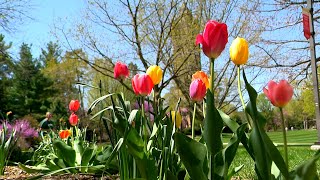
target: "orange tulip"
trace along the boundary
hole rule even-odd
[[[192,75],[192,81],[194,81],[196,79],[200,79],[204,82],[207,89],[209,88],[209,82],[208,77],[206,73],[202,71],[198,71]]]
[[[59,133],[60,138],[63,139],[67,138],[71,135],[71,131],[69,130],[61,130]]]

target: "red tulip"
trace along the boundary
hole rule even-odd
[[[63,139],[67,138],[71,135],[71,131],[69,130],[61,130],[59,133],[60,138]]]
[[[195,101],[202,101],[205,95],[206,95],[206,91],[207,89],[205,83],[200,79],[196,79],[195,80],[194,79],[190,85],[189,91],[190,97],[190,98]]]
[[[217,58],[225,48],[226,45],[228,41],[228,36],[227,25],[224,23],[220,23],[216,21],[212,20],[211,20],[206,23],[205,28],[203,32],[203,34],[198,34],[196,38],[196,45],[201,44],[202,44],[202,48],[205,55],[210,58]]]
[[[153,82],[150,76],[146,74],[137,74],[133,77],[132,82],[132,86],[134,91],[136,95],[140,95],[145,96],[150,94],[154,86]]]
[[[79,109],[80,105],[79,101],[77,100],[71,100],[69,104],[69,110],[75,112]]]
[[[271,80],[268,84],[268,89],[265,88],[263,89],[264,93],[274,106],[279,107],[284,107],[291,99],[293,95],[293,87],[285,80],[281,80],[278,84],[275,82]]]
[[[115,65],[114,70],[114,78],[117,79],[124,79],[128,77],[129,75],[129,70],[126,64],[123,63],[118,61]]]
[[[78,123],[78,116],[76,114],[72,113],[69,118],[69,122],[71,126],[76,126]]]

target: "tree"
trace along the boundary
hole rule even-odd
[[[272,103],[271,105],[270,99],[269,101],[264,93],[262,93],[258,95],[257,102],[257,107],[258,109],[266,119],[267,120],[267,124],[273,127],[274,130],[276,130],[278,125],[276,118],[275,109],[274,110]],[[278,113],[277,114],[278,116]]]
[[[12,84],[11,77],[12,79],[12,71],[13,63],[10,56],[9,55],[8,51],[11,47],[11,43],[7,44],[4,40],[4,36],[0,34],[0,112],[6,112],[10,110],[8,107],[8,106],[7,102],[9,98],[8,94],[9,90],[9,86],[10,88]],[[1,119],[1,115],[0,117]]]
[[[50,102],[54,94],[54,90],[52,87],[53,82],[47,78],[41,73],[39,64],[33,59],[29,45],[23,43],[20,48],[20,57],[19,61],[15,64],[13,74],[13,86],[10,91],[11,96],[10,103],[12,111],[16,111],[14,112],[21,117],[28,114],[35,115],[37,119],[44,114],[49,109],[51,102]]]
[[[16,27],[19,23],[21,25],[25,20],[26,19],[32,19],[28,13],[28,12],[32,7],[31,1],[27,0],[2,0],[0,3],[0,26],[4,31],[11,32],[15,29],[15,25]]]
[[[45,76],[53,80],[54,80],[53,85],[57,92],[53,100],[53,104],[50,106],[50,111],[54,112],[58,118],[67,118],[68,106],[71,99],[79,99],[83,104],[83,100],[82,98],[84,94],[79,93],[83,91],[76,85],[77,82],[86,83],[89,77],[88,76],[87,64],[86,64],[78,59],[86,58],[86,54],[80,49],[72,51],[67,51],[63,56],[59,45],[55,43],[49,42],[46,49],[42,49],[42,53],[40,57],[41,61],[44,66],[42,70]]]
[[[255,44],[259,39],[260,35],[264,27],[263,22],[265,21],[255,11],[244,11],[245,8],[260,9],[260,3],[248,0],[239,2],[226,0],[217,2],[213,0],[205,1],[164,0],[156,1],[144,0],[118,1],[92,0],[89,1],[85,16],[77,26],[77,31],[70,31],[66,32],[63,28],[57,28],[65,39],[70,49],[75,49],[70,42],[73,40],[78,40],[84,49],[89,51],[111,62],[115,59],[128,59],[127,62],[134,61],[138,66],[140,71],[146,71],[149,65],[154,64],[161,66],[164,71],[164,78],[161,84],[155,87],[155,96],[159,97],[162,91],[172,85],[172,81],[175,81],[176,85],[188,101],[188,90],[192,73],[196,70],[208,71],[209,67],[209,61],[205,58],[201,59],[200,50],[194,46],[195,36],[202,31],[205,22],[209,19],[215,19],[228,24],[229,28],[230,39],[239,36],[246,38],[250,44]],[[215,91],[219,91],[220,97],[218,104],[219,109],[233,102],[232,109],[228,110],[230,113],[240,106],[236,93],[230,93],[234,86],[234,82],[236,78],[236,67],[229,60],[228,56],[221,56],[216,62]],[[111,77],[113,72],[112,67],[103,67],[95,63],[93,59],[81,59],[93,68],[106,76]],[[260,75],[261,71],[253,69],[246,73],[253,73],[252,79]],[[127,12],[119,14],[113,12]],[[130,85],[124,87],[131,89]],[[228,23],[234,20],[235,23]]]

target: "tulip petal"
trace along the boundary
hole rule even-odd
[[[195,43],[196,45],[203,44],[204,39],[203,38],[202,34],[198,34],[196,38],[196,42]]]
[[[273,95],[275,102],[277,105],[277,107],[284,107],[291,99],[293,95],[293,89],[290,84],[286,81],[285,80],[281,80],[277,86],[275,87]]]

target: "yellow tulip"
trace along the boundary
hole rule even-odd
[[[249,55],[249,50],[247,41],[243,38],[241,38],[237,37],[232,43],[230,47],[230,57],[234,64],[239,65],[245,64],[247,62]]]
[[[160,67],[156,65],[154,65],[150,66],[147,70],[146,74],[148,74],[151,78],[154,85],[156,85],[160,83],[161,82],[163,73],[161,68]]]
[[[182,117],[180,113],[178,111],[176,114],[176,111],[171,111],[172,122],[173,124],[175,120],[176,127],[179,128],[180,128],[182,120]]]

